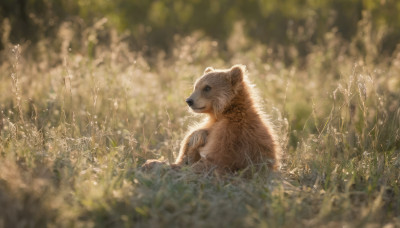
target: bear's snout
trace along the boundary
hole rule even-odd
[[[194,103],[193,99],[189,98],[187,100],[186,98],[186,103],[187,103],[190,108]]]

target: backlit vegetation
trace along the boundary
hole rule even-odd
[[[2,24],[2,42],[5,48],[0,54],[0,227],[160,227],[225,227],[325,227],[400,226],[400,46],[387,55],[381,55],[380,49],[386,29],[374,30],[371,25],[371,15],[365,14],[351,40],[344,40],[335,28],[325,32],[318,44],[304,41],[310,51],[304,55],[293,45],[268,45],[251,39],[244,34],[243,23],[236,23],[225,44],[198,32],[176,38],[168,53],[161,51],[150,54],[131,50],[123,34],[107,26],[107,20],[101,19],[92,25],[81,29],[78,51],[73,47],[76,32],[71,23],[60,24],[56,37],[39,39],[33,51],[28,43],[14,44],[9,39],[11,24],[5,19]],[[271,176],[260,173],[249,179],[239,174],[224,178],[194,174],[188,169],[176,172],[161,169],[150,173],[140,172],[139,167],[146,159],[155,158],[171,162],[176,158],[180,143],[188,126],[201,117],[189,113],[184,101],[191,91],[194,80],[201,75],[205,67],[226,68],[238,63],[245,64],[262,98],[265,108],[276,128],[285,152],[281,172]],[[287,34],[297,38],[303,35],[302,31],[287,29]],[[107,44],[97,41],[100,35],[109,39]]]

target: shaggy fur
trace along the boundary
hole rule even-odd
[[[195,171],[204,171],[214,168],[220,171],[235,171],[243,169],[251,165],[262,164],[266,164],[273,169],[278,169],[280,162],[280,149],[276,140],[274,132],[269,123],[264,117],[257,105],[257,100],[245,73],[245,67],[241,65],[235,65],[231,69],[225,70],[215,70],[209,67],[205,70],[204,75],[196,81],[194,91],[187,100],[190,107],[195,113],[204,113],[209,116],[206,120],[188,133],[182,142],[178,158],[172,166],[177,167],[185,165],[192,165]]]

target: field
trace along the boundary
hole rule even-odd
[[[176,37],[175,44],[170,54],[162,53],[149,57],[143,53],[130,51],[123,37],[112,30],[101,32],[110,34],[110,45],[98,45],[92,40],[97,28],[87,28],[81,50],[70,49],[72,31],[66,26],[59,32],[57,49],[49,47],[46,39],[39,41],[35,52],[31,52],[27,45],[12,45],[3,34],[3,42],[8,44],[0,54],[0,213],[0,227],[388,227],[400,227],[400,47],[388,56],[382,57],[378,52],[381,36],[370,28],[367,23],[360,23],[359,33],[350,43],[344,40],[333,30],[325,34],[321,44],[310,46],[311,52],[303,59],[292,46],[271,47],[251,40],[242,34],[239,24],[229,39],[226,51],[220,51],[218,42],[196,33],[189,36]],[[194,174],[188,167],[179,172],[161,169],[146,173],[140,171],[140,166],[148,159],[158,159],[173,163],[179,149],[179,144],[190,124],[201,119],[200,115],[191,114],[183,101],[191,92],[193,83],[206,67],[227,68],[236,63],[244,64],[262,99],[264,109],[274,124],[284,151],[283,166],[277,174],[255,173],[252,178],[237,174],[225,177]]]

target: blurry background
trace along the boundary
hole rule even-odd
[[[326,33],[334,30],[344,41],[349,42],[359,33],[359,24],[362,19],[367,19],[373,31],[383,33],[380,42],[376,44],[378,53],[389,55],[393,53],[400,37],[400,3],[395,0],[328,0],[324,1],[316,0],[254,0],[244,1],[236,0],[206,1],[192,0],[159,0],[155,1],[117,0],[113,1],[107,0],[2,0],[0,4],[0,22],[9,26],[9,30],[3,28],[2,33],[3,39],[0,44],[0,50],[3,49],[7,38],[13,43],[20,43],[29,42],[30,46],[35,46],[39,40],[48,39],[52,48],[59,48],[54,39],[57,35],[62,25],[70,27],[74,32],[70,45],[73,51],[81,51],[82,45],[81,41],[84,35],[84,29],[97,23],[102,19],[107,19],[100,25],[108,29],[114,29],[121,34],[125,34],[124,38],[133,50],[142,51],[149,54],[156,50],[162,50],[169,54],[177,36],[186,36],[195,33],[218,41],[220,50],[226,50],[228,46],[227,40],[237,28],[248,38],[250,43],[257,42],[270,45],[276,53],[278,45],[291,46],[303,57],[310,52],[310,45],[323,42]],[[88,42],[110,43],[109,33],[96,33],[96,39]],[[283,53],[288,61],[293,61],[289,53]],[[361,42],[357,47],[361,50],[366,49]]]

